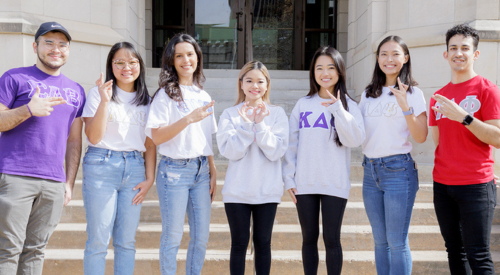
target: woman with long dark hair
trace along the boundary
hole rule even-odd
[[[378,275],[410,275],[412,268],[412,262],[408,239],[408,231],[418,185],[417,167],[410,154],[413,146],[408,139],[410,135],[417,143],[423,143],[426,139],[428,131],[427,126],[426,104],[422,91],[416,87],[417,83],[412,77],[410,53],[404,41],[399,36],[387,36],[379,45],[377,49],[377,59],[371,83],[367,86],[361,97],[359,106],[363,115],[366,134],[366,138],[362,145],[364,158],[363,198],[367,215],[371,224],[375,245],[375,258]]]
[[[82,190],[87,223],[87,240],[84,255],[84,274],[105,274],[105,258],[111,237],[113,237],[114,255],[114,274],[133,274],[135,259],[135,236],[140,217],[141,204],[153,183],[156,160],[156,148],[152,141],[144,133],[150,100],[145,82],[145,66],[140,55],[130,42],[120,42],[112,46],[106,62],[106,83],[102,74],[96,82],[96,86],[89,91],[82,116],[85,123],[85,132],[88,138],[89,146],[83,160],[83,185]]]
[[[146,133],[159,148],[159,152],[162,156],[157,172],[157,188],[162,219],[162,229],[160,249],[160,266],[162,274],[175,274],[177,269],[176,256],[182,239],[185,214],[187,213],[190,230],[190,240],[186,260],[186,275],[200,274],[204,261],[208,241],[211,210],[211,203],[215,197],[216,179],[216,173],[212,147],[212,134],[216,133],[217,127],[213,112],[213,102],[210,96],[202,88],[204,80],[201,50],[195,40],[187,34],[178,34],[172,38],[166,46],[163,55],[159,84],[159,88],[155,94],[152,102],[146,127]]]
[[[319,235],[319,221],[320,207],[322,214],[323,232],[326,254],[326,264],[328,274],[341,274],[343,256],[340,240],[341,225],[350,189],[350,183],[349,179],[351,158],[351,152],[350,147],[357,147],[363,142],[365,135],[362,116],[355,101],[348,96],[345,81],[346,75],[344,62],[339,52],[331,47],[321,47],[314,54],[310,69],[310,92],[298,101],[291,113],[289,125],[290,130],[289,147],[285,155],[283,166],[283,178],[285,186],[296,205],[303,236],[302,255],[304,271],[306,275],[317,274],[319,259],[317,243]]]

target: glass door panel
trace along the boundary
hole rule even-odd
[[[294,0],[253,0],[253,10],[250,16],[252,16],[252,24],[251,28],[252,34],[251,48],[252,50],[253,60],[258,60],[264,63],[268,69],[289,70],[293,69],[293,41],[294,31],[293,27],[294,5]]]
[[[165,1],[153,1],[154,8],[153,9],[153,47],[152,51],[153,67],[161,67],[161,58],[163,53],[164,47],[175,34],[178,33],[185,32],[185,19],[183,15],[185,8],[185,1],[173,1],[172,3]]]
[[[337,19],[336,12],[336,5],[337,0],[307,0],[305,7],[305,26],[304,65],[305,70],[309,69],[312,58],[315,52],[319,47],[328,45],[336,48],[337,41],[336,40],[336,23]]]
[[[239,15],[237,10],[240,4],[238,0],[195,0],[195,38],[202,50],[204,62],[203,68],[208,69],[237,69],[238,63],[237,47],[238,27],[238,19]]]

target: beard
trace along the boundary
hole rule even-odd
[[[52,64],[48,62],[41,57],[46,57],[47,59],[47,56],[41,56],[41,54],[39,53],[37,53],[37,56],[39,60],[42,64],[45,67],[50,70],[57,70],[61,68],[66,62],[66,60],[60,60],[63,62],[56,64]]]

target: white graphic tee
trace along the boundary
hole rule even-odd
[[[164,89],[160,89],[152,101],[146,127],[146,135],[151,138],[151,129],[157,128],[173,124],[197,108],[207,105],[211,102],[211,98],[207,92],[195,86],[188,86],[180,85],[184,102],[176,102],[167,95]],[[198,122],[189,125],[172,139],[159,145],[159,153],[163,155],[176,159],[181,159],[194,158],[202,156],[209,156],[213,155],[212,146],[212,134],[217,133],[217,126],[214,114]],[[210,107],[207,111],[212,112],[214,107]]]
[[[136,92],[128,93],[117,87],[117,96],[118,102],[110,101],[108,108],[107,126],[104,136],[100,142],[96,144],[91,144],[89,140],[89,146],[107,149],[117,151],[132,151],[136,150],[142,152],[146,151],[145,145],[146,135],[144,132],[149,106],[130,104],[135,100]],[[101,100],[97,86],[90,90],[87,96],[87,100],[83,112],[82,117],[94,117]]]
[[[366,138],[362,144],[363,152],[368,158],[376,158],[399,154],[404,154],[409,153],[412,149],[412,145],[408,139],[410,133],[403,113],[394,95],[389,95],[390,91],[389,87],[383,87],[381,96],[377,98],[366,98],[366,90],[362,93],[359,105],[363,116],[366,134]],[[412,87],[412,93],[407,92],[407,100],[409,107],[413,107],[415,117],[427,111],[426,104],[422,91],[416,87]]]

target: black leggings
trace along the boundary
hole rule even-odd
[[[257,275],[266,275],[270,274],[271,260],[271,241],[272,231],[278,203],[256,204],[256,205],[237,203],[225,203],[225,209],[231,233],[230,272],[231,275],[244,275],[245,271],[245,264],[246,252],[248,247],[250,235],[250,215],[253,219],[253,239],[255,250],[255,270]]]
[[[339,197],[324,195],[313,194],[311,195],[297,195],[297,209],[302,232],[303,241],[302,246],[302,256],[304,272],[305,275],[317,275],[319,259],[318,252],[319,221],[320,203],[322,212],[323,235],[326,253],[326,260],[327,274],[332,275],[341,274],[343,260],[342,249],[340,239],[341,227],[347,200]]]

